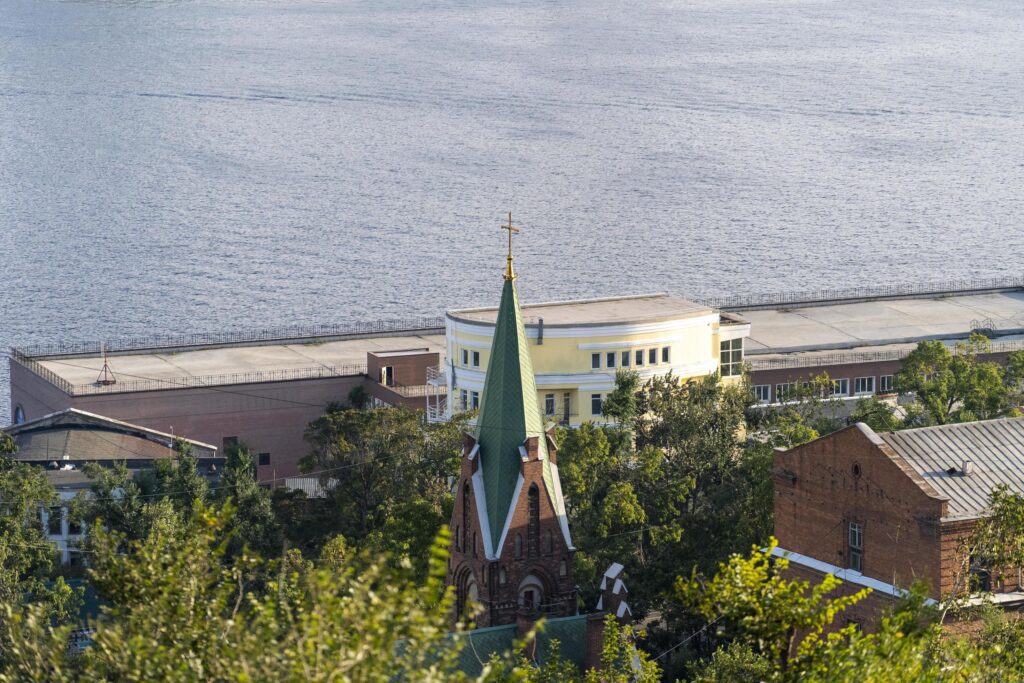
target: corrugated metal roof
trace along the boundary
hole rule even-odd
[[[1024,418],[1004,419],[913,429],[879,435],[896,453],[941,495],[949,499],[947,518],[972,518],[982,515],[987,508],[990,494],[995,487],[1002,484],[1019,493],[1024,493]],[[965,475],[961,469],[966,461],[971,462],[971,472]]]

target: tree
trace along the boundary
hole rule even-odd
[[[654,448],[638,453],[633,451],[629,439],[613,429],[584,423],[577,429],[559,430],[556,436],[559,443],[559,471],[574,540],[577,550],[574,556],[576,582],[582,586],[584,604],[596,604],[600,572],[614,561],[632,566],[643,563],[645,526],[648,520],[647,511],[640,501],[638,489],[650,489],[655,485],[651,479],[659,470],[663,457]],[[685,498],[686,490],[679,490],[679,498]]]
[[[784,579],[783,575],[789,564],[785,558],[772,559],[771,553],[778,545],[773,538],[766,549],[753,548],[749,556],[735,555],[721,565],[717,574],[709,579],[703,578],[695,570],[689,579],[678,578],[675,588],[675,599],[701,615],[715,626],[720,637],[743,644],[756,654],[766,658],[778,669],[784,671],[789,668],[791,655],[795,650],[797,657],[812,657],[816,649],[822,646],[822,634],[838,613],[867,596],[871,589],[864,589],[847,596],[828,597],[842,582],[833,575],[826,575],[820,584],[813,586],[806,581]]]
[[[445,423],[425,424],[421,413],[403,407],[362,409],[336,408],[310,424],[305,435],[313,449],[301,465],[307,472],[317,472],[328,493],[322,504],[312,500],[304,512],[314,516],[320,526],[317,531],[319,538],[340,534],[356,547],[370,544],[378,550],[399,554],[411,553],[421,571],[426,569],[424,557],[439,529],[450,517],[452,506],[450,478],[457,475],[465,421],[462,417]]]
[[[616,371],[615,389],[607,395],[602,405],[602,414],[618,422],[620,426],[629,428],[638,415],[637,397],[641,385],[638,373],[632,370],[620,369]]]
[[[275,556],[280,550],[283,539],[280,525],[274,511],[269,490],[259,485],[255,478],[256,464],[248,447],[239,444],[231,447],[226,451],[225,467],[218,482],[216,500],[221,504],[229,502],[236,508],[232,520],[230,553],[236,554],[246,547],[265,556]]]
[[[861,422],[866,424],[873,430],[877,432],[889,432],[899,430],[902,425],[901,420],[896,416],[895,411],[889,404],[874,397],[859,399],[850,417],[851,422]]]
[[[77,611],[81,592],[72,589],[62,578],[50,579],[56,563],[56,549],[49,541],[42,526],[40,510],[48,508],[59,514],[57,494],[47,481],[45,470],[17,461],[6,455],[0,455],[0,533],[0,638],[0,644],[8,643],[18,624],[29,617],[42,621],[67,620]],[[8,648],[0,646],[0,667],[9,657]],[[10,452],[14,452],[13,444],[5,442],[2,446]]]
[[[930,423],[941,424],[989,419],[1009,414],[1013,409],[1010,389],[1005,380],[1014,378],[1014,368],[1008,374],[995,363],[979,361],[978,355],[990,351],[990,342],[982,335],[973,333],[967,342],[957,344],[953,354],[940,340],[923,341],[909,354],[895,378],[895,388],[902,393],[914,393]],[[1024,363],[1015,360],[1012,368],[1024,367]]]

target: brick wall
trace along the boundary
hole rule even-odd
[[[472,476],[479,464],[479,456],[471,461],[465,456],[476,443],[468,436],[464,446],[463,463],[450,527],[453,534],[448,582],[456,587],[460,608],[465,602],[464,590],[471,577],[476,582],[483,613],[477,616],[476,623],[481,627],[515,623],[518,607],[519,587],[530,576],[538,577],[543,585],[544,612],[551,617],[576,614],[576,594],[572,576],[572,550],[567,547],[551,501],[545,490],[542,474],[543,462],[537,459],[537,444],[535,438],[528,441],[528,460],[521,465],[524,484],[518,498],[514,501],[510,528],[497,561],[488,560],[483,550],[483,538],[475,508],[477,499],[471,494],[468,530],[463,534],[464,487],[468,483],[472,494]],[[539,488],[539,535],[536,552],[531,552],[528,530],[529,520],[529,490],[532,484]],[[553,445],[549,443],[549,457],[556,459],[557,455]],[[477,553],[473,553],[472,540],[474,532],[477,538]],[[516,553],[516,536],[521,538],[521,553]],[[549,533],[551,538],[550,553],[544,540]]]
[[[848,525],[852,520],[863,525],[863,574],[883,582],[906,588],[918,579],[926,580],[936,598],[940,587],[940,536],[938,522],[944,511],[944,502],[919,484],[920,479],[865,427],[855,425],[790,450],[776,452],[774,478],[775,533],[781,548],[808,556],[839,567],[847,567],[849,562],[847,541]]]

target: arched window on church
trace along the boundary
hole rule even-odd
[[[543,553],[546,555],[551,555],[553,552],[553,536],[551,531],[547,530],[544,534],[543,545]]]
[[[528,554],[532,557],[538,555],[539,533],[540,529],[539,490],[535,483],[530,488],[528,494],[529,515],[528,528]]]
[[[523,549],[522,544],[522,538],[521,534],[516,534],[514,541],[514,548],[515,558],[518,559],[522,558],[522,553]]]
[[[472,554],[474,558],[477,557],[477,535],[474,531],[472,538]]]
[[[460,527],[456,526],[454,537],[455,549],[457,550],[461,550],[461,534]]]
[[[470,515],[471,497],[470,486],[468,480],[464,485],[463,490],[462,513],[462,532],[461,547],[464,552],[468,547],[469,523]]]

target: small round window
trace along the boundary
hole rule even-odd
[[[14,412],[14,424],[21,424],[25,422],[25,414],[24,410],[21,405],[16,405]]]

